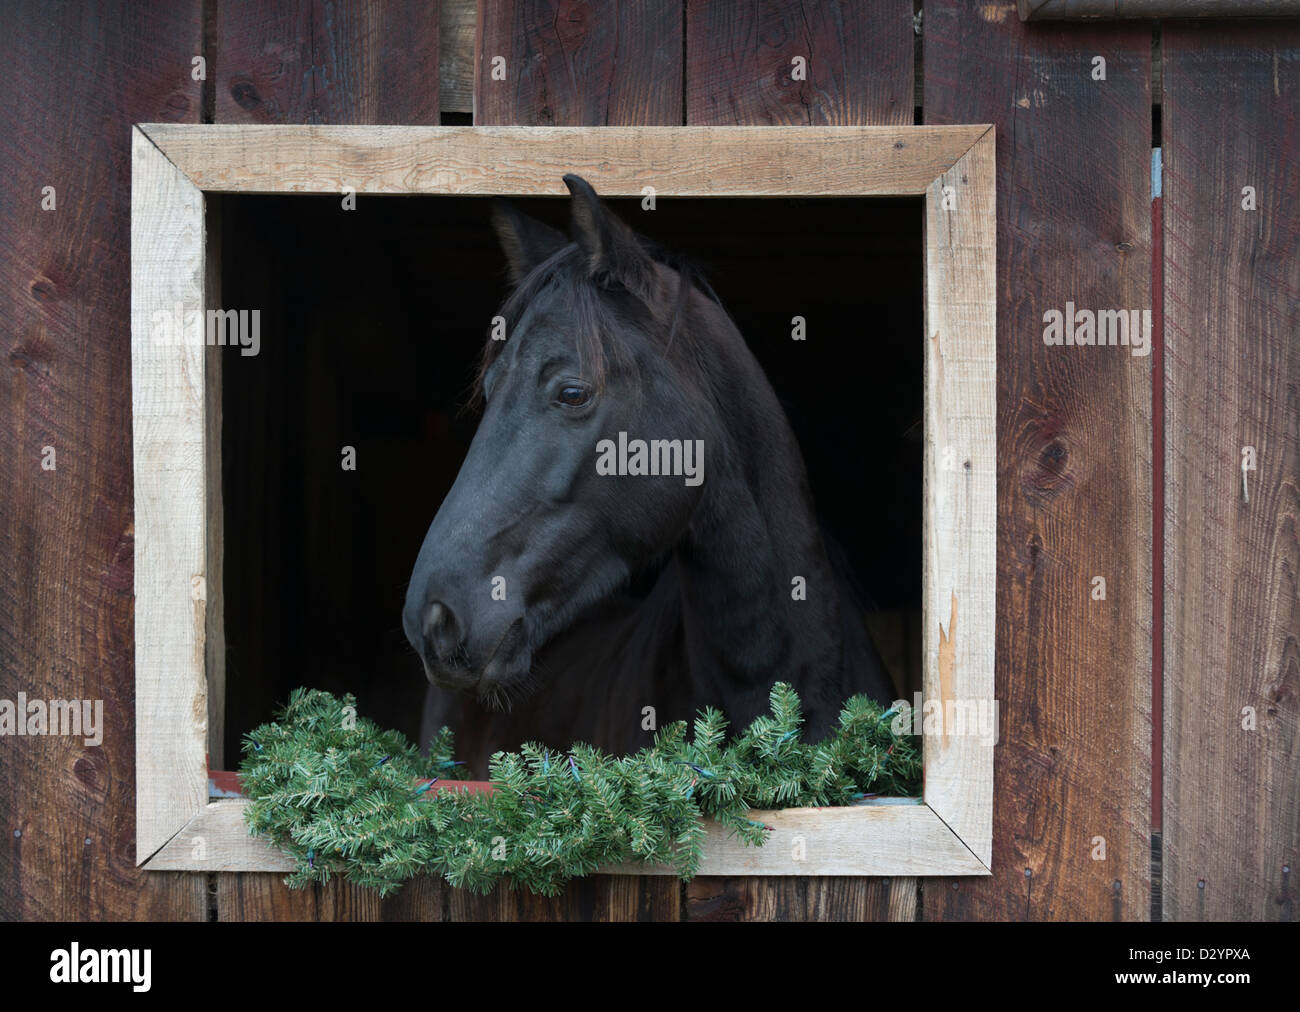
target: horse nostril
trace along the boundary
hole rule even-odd
[[[462,637],[460,626],[453,611],[442,602],[436,600],[430,606],[426,616],[423,631],[426,644],[439,659],[446,660],[456,653],[460,646]]]

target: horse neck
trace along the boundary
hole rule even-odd
[[[803,691],[836,680],[842,666],[838,595],[809,494],[802,456],[784,413],[764,373],[726,315],[710,303],[706,319],[711,333],[698,344],[721,424],[705,451],[713,457],[706,468],[705,494],[677,559],[681,572],[686,646],[693,679],[712,676],[734,690],[745,685],[758,694],[758,713],[772,680],[788,680]],[[806,581],[806,600],[793,599],[794,577]]]

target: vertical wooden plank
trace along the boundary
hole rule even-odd
[[[857,1],[840,4],[766,0],[751,4],[731,4],[686,0],[687,122],[693,125],[904,124],[912,122],[914,36],[911,4],[905,0]],[[790,919],[861,920],[884,919],[890,910],[915,913],[917,886],[916,879],[788,879],[781,876],[698,880],[687,887],[687,919]],[[805,57],[806,80],[795,80],[795,56]]]
[[[280,875],[268,873],[217,874],[217,899],[218,919],[223,922],[237,922],[253,920],[296,921],[315,921],[319,919],[318,896],[314,888],[290,889],[284,885]]]
[[[375,890],[361,887],[340,879],[332,879],[329,883],[315,883],[317,898],[317,919],[321,921],[381,921],[384,911],[384,902]],[[417,891],[413,893],[412,899],[429,901],[430,897]],[[439,907],[433,907],[427,912],[433,920],[433,911],[441,912]],[[408,905],[406,912],[413,913]]]
[[[0,299],[6,362],[0,374],[0,471],[5,477],[0,527],[0,697],[101,701],[103,744],[88,746],[74,735],[6,738],[0,767],[0,834],[6,849],[4,885],[0,887],[0,919],[204,919],[207,905],[203,874],[149,873],[136,869],[133,626],[132,438],[129,307],[131,124],[140,121],[198,122],[200,85],[190,77],[190,60],[200,53],[201,4],[190,2],[108,3],[86,8],[21,1],[8,5],[0,46],[8,99],[0,110],[0,157],[8,177],[0,212]],[[54,187],[55,209],[42,211],[43,187]],[[45,446],[54,447],[54,470],[41,469]]]
[[[593,920],[599,896],[608,896],[610,876],[594,876],[572,880],[558,896],[546,897],[533,894],[526,889],[509,890],[500,885],[484,897],[465,889],[447,889],[448,902],[447,919],[454,922],[469,921],[487,921],[568,922]],[[606,900],[602,908],[610,907]]]
[[[659,922],[680,921],[682,914],[682,886],[678,880],[661,881],[659,876],[620,875],[599,877],[593,919],[602,922],[650,921]]]
[[[475,75],[475,123],[483,124],[587,126],[610,125],[677,125],[682,118],[682,0],[626,0],[617,4],[602,4],[580,0],[504,0],[480,4]]]
[[[473,112],[475,44],[477,30],[478,4],[473,0],[441,0],[439,57],[440,103],[442,111],[469,114]]]
[[[276,0],[260,4],[219,3],[213,53],[217,81],[215,115],[217,123],[437,124],[439,120],[439,64],[440,4],[421,0],[394,0],[380,4],[361,0]],[[441,889],[410,885],[396,898],[381,902],[376,894],[334,879],[311,890],[291,891],[274,875],[228,873],[219,876],[218,903],[222,919],[256,920],[297,919],[324,920],[359,919],[441,920]]]
[[[1150,908],[1152,920],[1160,920],[1162,903],[1162,857],[1164,689],[1165,583],[1165,431],[1167,420],[1165,408],[1165,348],[1163,314],[1164,295],[1163,206],[1162,188],[1163,174],[1162,150],[1155,146],[1152,153],[1152,398],[1152,651],[1151,664],[1152,698],[1151,870]],[[1154,69],[1163,61],[1157,44],[1153,49],[1153,78],[1159,76]]]
[[[851,0],[847,2],[767,0],[747,4],[686,0],[687,122],[693,125],[893,125],[913,123],[913,9],[911,0]]]
[[[949,0],[925,5],[925,116],[927,123],[995,123],[998,172],[998,554],[996,683],[1000,709],[1000,744],[996,750],[992,877],[927,883],[922,906],[926,919],[1139,919],[1148,916],[1149,871],[1151,551],[1150,359],[1125,347],[1049,346],[1044,342],[1045,312],[1088,309],[1150,309],[1150,25],[1023,26],[1010,4]],[[1096,576],[1106,579],[1106,600],[1092,599]],[[1092,78],[1095,56],[1105,59],[1105,81]]]
[[[663,876],[599,875],[572,881],[558,896],[550,898],[534,895],[525,890],[512,891],[499,887],[483,897],[464,889],[453,889],[443,884],[442,888],[447,900],[447,919],[451,921],[533,921],[556,922],[589,921],[609,922],[676,921],[681,918],[681,883],[675,878]]]
[[[310,0],[284,0],[267,4],[216,4],[216,36],[209,56],[215,75],[215,123],[296,123],[317,121],[312,70],[314,59],[311,42],[314,3]]]
[[[439,5],[422,0],[387,0],[383,4],[358,0],[272,0],[263,4],[221,3],[217,6],[216,71],[216,123],[296,123],[429,125],[439,123]]]
[[[1174,22],[1164,26],[1165,312],[1167,375],[1166,651],[1163,915],[1166,920],[1285,920],[1294,916],[1286,879],[1300,857],[1300,766],[1296,746],[1300,679],[1300,434],[1296,425],[1300,405],[1300,174],[1300,27],[1294,23],[1206,26]],[[1243,448],[1255,449],[1255,467],[1242,483]],[[1247,210],[1244,188],[1252,187],[1256,209]]]
[[[913,878],[890,878],[700,877],[686,884],[686,911],[688,921],[792,921],[909,921],[917,919],[917,880]]]
[[[220,921],[272,920],[279,921],[441,921],[442,903],[441,880],[427,877],[418,878],[406,884],[398,893],[382,900],[376,891],[363,889],[338,880],[314,884],[304,889],[290,889],[284,886],[281,875],[268,873],[217,874],[217,901]]]
[[[437,921],[442,920],[444,885],[440,878],[425,875],[406,883],[398,893],[381,901],[381,920],[394,922],[412,922]]]

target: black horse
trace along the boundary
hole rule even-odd
[[[800,449],[766,376],[712,290],[681,262],[638,236],[603,205],[587,181],[569,174],[573,240],[503,204],[492,213],[515,285],[483,357],[477,385],[485,411],[461,470],[428,530],[409,584],[402,622],[430,681],[422,728],[423,741],[444,724],[458,731],[458,752],[481,773],[491,752],[534,740],[562,749],[579,740],[621,754],[650,743],[650,728],[714,705],[741,727],[764,711],[772,682],[791,681],[804,699],[807,735],[818,738],[832,726],[843,698],[861,691],[888,700],[891,684],[854,604],[831,563],[814,512]]]

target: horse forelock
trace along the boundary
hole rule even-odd
[[[570,329],[584,377],[600,391],[606,383],[611,367],[634,367],[633,350],[611,298],[617,287],[607,279],[590,276],[578,245],[569,243],[536,266],[508,296],[496,314],[504,320],[506,340],[486,340],[474,382],[473,401],[482,403],[486,374],[503,351],[530,308],[546,297],[563,301],[556,308],[566,316],[566,329]],[[645,239],[642,245],[655,263],[676,274],[676,283],[659,298],[637,301],[647,309],[663,338],[661,352],[667,356],[681,355],[688,362],[694,358],[680,345],[691,338],[686,332],[691,291],[698,291],[720,308],[721,304],[715,292],[691,264]]]

